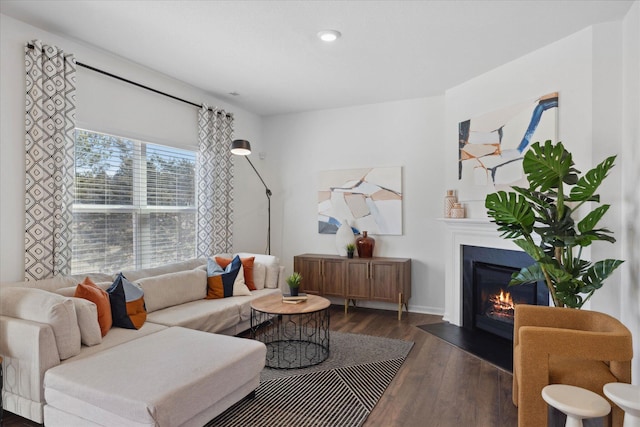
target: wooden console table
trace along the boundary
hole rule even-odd
[[[336,255],[316,254],[302,254],[294,257],[294,270],[302,275],[301,289],[308,294],[339,297],[344,298],[345,302],[345,313],[347,313],[350,301],[355,306],[357,300],[367,300],[397,303],[398,307],[398,319],[401,319],[403,307],[408,311],[408,301],[411,296],[411,258],[392,258],[384,257],[362,258],[349,258]]]

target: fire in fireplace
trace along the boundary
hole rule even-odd
[[[492,319],[509,323],[513,323],[514,312],[515,310],[515,305],[510,293],[501,289],[499,295],[493,294],[488,299],[488,307],[483,312],[483,314]]]
[[[492,248],[469,246],[463,246],[463,327],[473,330],[479,329],[512,341],[515,305],[523,303],[528,304],[541,304],[548,305],[548,293],[546,287],[541,283],[507,287],[513,273],[533,263],[532,259],[524,252]]]

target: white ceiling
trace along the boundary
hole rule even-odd
[[[596,23],[622,19],[633,0],[511,0],[337,1],[257,1],[197,1],[13,0],[1,0],[0,12],[54,33],[81,40],[193,85],[231,103],[261,115],[269,115],[432,96],[516,58]],[[323,29],[337,29],[344,35],[336,43],[329,45],[318,40],[315,33]]]

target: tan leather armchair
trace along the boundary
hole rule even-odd
[[[610,382],[631,383],[631,361],[633,354],[631,333],[620,321],[603,313],[577,309],[527,305],[517,305],[515,311],[513,362],[513,402],[518,408],[518,427],[547,427],[547,406],[541,395],[542,388],[549,384],[567,384],[585,388],[605,397],[603,393],[603,386]],[[609,426],[622,427],[623,412],[612,404],[612,412],[609,416]]]

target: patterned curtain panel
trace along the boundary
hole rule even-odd
[[[199,151],[197,160],[196,171],[198,191],[197,228],[197,256],[209,256],[219,253],[232,252],[233,200],[233,163],[231,159],[230,147],[233,130],[233,116],[222,110],[209,110],[205,104],[199,111]]]
[[[74,168],[74,137],[76,101],[76,65],[73,55],[67,54],[57,47],[45,45],[38,39],[27,44],[25,48],[26,82],[26,183],[25,210],[26,214],[25,233],[25,280],[35,280],[70,273],[71,253],[71,234]]]

